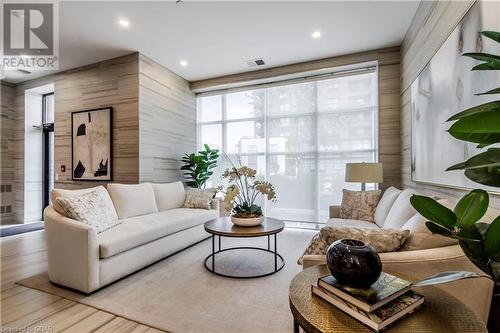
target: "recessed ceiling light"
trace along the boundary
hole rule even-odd
[[[181,60],[180,63],[180,65],[184,67],[188,66],[188,62],[185,60]]]
[[[319,31],[314,31],[312,34],[312,38],[317,39],[321,37],[321,32]]]
[[[123,27],[128,27],[130,24],[128,20],[126,19],[121,19],[117,22]]]

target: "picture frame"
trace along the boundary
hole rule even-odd
[[[103,107],[101,108],[71,112],[71,156],[72,166],[71,171],[73,181],[112,181],[113,177],[112,142],[112,111],[112,107]]]

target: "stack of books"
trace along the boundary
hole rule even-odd
[[[404,316],[411,313],[423,304],[424,300],[424,296],[411,291],[411,283],[389,274],[382,272],[380,278],[368,289],[356,289],[343,286],[331,275],[327,275],[319,278],[316,284],[312,284],[312,293],[320,297],[331,304],[350,315],[372,329],[378,332]]]

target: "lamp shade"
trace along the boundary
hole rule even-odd
[[[379,183],[383,182],[383,163],[347,163],[345,173],[345,181],[348,182],[373,183]]]

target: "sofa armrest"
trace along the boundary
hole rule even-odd
[[[441,272],[459,270],[476,272],[485,275],[471,263],[469,259],[464,255],[459,245],[453,245],[439,248],[411,251],[402,251],[379,254],[383,265],[383,270],[392,274],[408,279],[413,282]],[[488,319],[494,284],[488,277],[481,278],[469,279],[438,285],[439,288],[447,292],[461,301],[486,324]],[[326,263],[324,255],[305,255],[303,258],[303,268]]]
[[[340,218],[340,206],[338,205],[331,205],[329,208],[329,217],[332,218]]]
[[[74,289],[89,293],[99,288],[99,247],[96,230],[83,223],[73,220],[62,215],[49,206],[44,211],[44,215],[48,268],[49,279],[53,282]]]

